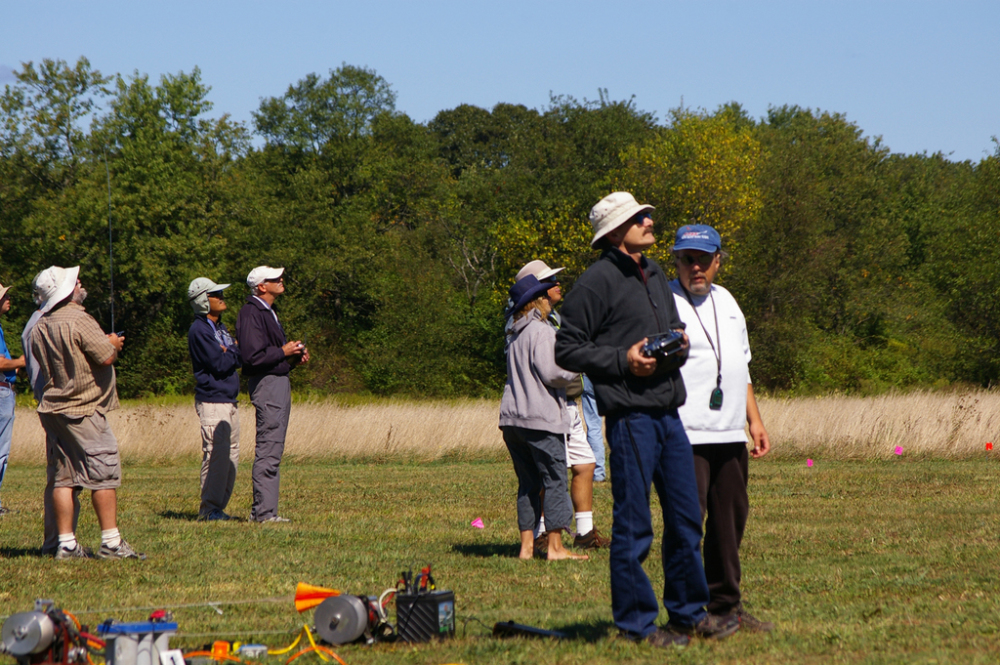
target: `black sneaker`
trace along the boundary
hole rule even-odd
[[[94,558],[92,552],[88,549],[84,547],[78,541],[76,545],[73,549],[60,546],[55,550],[54,557],[55,560],[86,559],[90,559]]]
[[[696,635],[705,639],[722,639],[731,635],[738,631],[740,627],[739,619],[735,614],[721,615],[706,614],[696,625],[687,627],[668,624],[670,630],[688,635]]]
[[[104,559],[132,559],[145,560],[147,555],[135,551],[123,538],[117,547],[112,548],[102,542],[102,546],[97,554],[97,558]]]
[[[657,628],[656,631],[646,636],[644,641],[654,646],[663,648],[672,647],[683,647],[688,645],[690,641],[689,636],[683,633],[675,631],[669,627],[663,628]]]

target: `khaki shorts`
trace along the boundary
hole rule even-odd
[[[90,416],[73,417],[56,414],[40,413],[39,417],[46,434],[47,464],[54,469],[54,487],[77,487],[92,490],[115,489],[121,485],[121,468],[117,442],[103,413],[96,412]]]
[[[566,405],[570,421],[570,431],[566,438],[566,456],[568,468],[578,465],[595,464],[596,460],[592,449],[587,439],[580,413],[578,403],[574,401],[567,401]]]

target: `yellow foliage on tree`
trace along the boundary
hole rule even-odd
[[[627,149],[623,155],[624,167],[612,179],[614,190],[632,192],[640,202],[650,203],[657,208],[654,214],[659,242],[650,253],[661,263],[666,262],[675,231],[684,224],[709,224],[721,234],[725,249],[731,250],[740,230],[757,218],[762,207],[760,190],[756,181],[762,150],[748,123],[740,123],[732,109],[724,107],[712,115],[684,110],[674,111],[672,125],[646,142]]]
[[[494,299],[498,302],[506,303],[507,292],[520,268],[531,260],[540,259],[552,267],[566,267],[561,276],[570,281],[578,277],[597,257],[597,252],[589,247],[593,232],[585,211],[575,206],[566,205],[551,214],[537,219],[518,218],[510,219],[495,228],[494,235],[494,245],[497,251],[497,273],[499,281],[495,289]]]

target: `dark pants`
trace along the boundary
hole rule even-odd
[[[694,459],[702,518],[707,517],[703,547],[704,566],[710,594],[710,601],[706,609],[713,614],[726,614],[738,607],[741,601],[740,587],[741,575],[739,551],[748,515],[749,504],[747,492],[748,474],[748,454],[746,442],[724,444],[702,444],[693,446]]]
[[[659,609],[657,597],[642,566],[649,553],[653,538],[650,507],[650,483],[655,486],[662,508],[664,528],[662,543],[662,559],[665,578],[663,600],[671,623],[684,627],[692,626],[704,617],[709,595],[700,554],[701,526],[692,450],[676,410],[651,413],[637,412],[609,415],[606,421],[611,452],[610,463],[613,500],[613,522],[610,555],[612,607],[616,627],[633,637],[644,637],[655,630]]]
[[[564,435],[513,426],[503,426],[502,430],[504,440],[510,454],[519,483],[517,497],[518,526],[520,531],[534,530],[538,525],[542,512],[541,493],[544,489],[544,513],[546,517],[546,531],[568,530],[572,516],[572,507],[567,488],[567,468]]]
[[[251,509],[251,520],[261,521],[277,516],[280,480],[280,464],[283,453],[291,405],[290,384],[288,376],[266,376],[251,378],[248,385],[252,403],[256,411],[255,459],[252,470],[253,502]]]

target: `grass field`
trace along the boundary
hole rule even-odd
[[[813,468],[794,455],[751,462],[751,517],[744,545],[744,593],[752,612],[779,625],[772,635],[739,634],[719,643],[698,642],[672,653],[615,639],[610,612],[607,552],[599,552],[589,562],[519,562],[513,500],[516,481],[507,461],[335,462],[289,457],[283,466],[281,511],[292,524],[197,523],[197,467],[192,460],[167,464],[127,464],[120,499],[121,527],[128,540],[149,555],[147,562],[57,562],[40,556],[42,467],[21,464],[9,469],[2,501],[14,511],[0,519],[0,615],[29,610],[35,597],[51,598],[92,625],[104,619],[141,620],[148,612],[129,609],[220,601],[221,614],[206,606],[174,609],[182,634],[172,642],[186,649],[218,639],[259,640],[273,647],[285,646],[311,614],[296,615],[290,597],[300,580],[365,595],[393,586],[401,569],[432,563],[439,587],[454,590],[459,624],[457,638],[443,644],[350,646],[335,649],[347,663],[588,663],[645,662],[720,663],[995,662],[1000,652],[997,507],[1000,463],[985,453],[958,460],[904,454],[885,459],[835,460],[816,454]],[[511,620],[570,633],[566,641],[502,640],[491,638],[485,625]],[[249,464],[242,465],[231,512],[244,516],[249,512]],[[599,528],[610,528],[610,485],[596,487],[595,519]],[[85,505],[79,533],[84,544],[95,545],[100,538],[93,514]],[[656,588],[663,582],[656,540],[646,568]],[[469,526],[475,516],[486,522],[483,531]],[[314,655],[296,662],[318,662]]]

